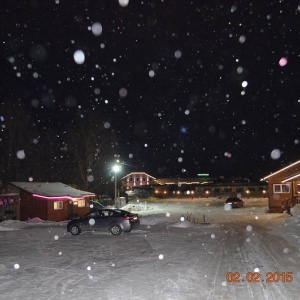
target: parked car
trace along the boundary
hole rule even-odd
[[[76,218],[68,222],[67,227],[67,231],[74,235],[79,235],[83,231],[105,231],[109,232],[114,235],[119,235],[123,232],[129,232],[134,229],[138,228],[140,226],[140,222],[138,214],[134,214],[130,212],[120,209],[108,209],[104,208],[91,211],[82,217]]]
[[[244,204],[243,200],[237,197],[229,197],[231,198],[227,198],[227,199],[224,203],[224,205],[229,204],[233,205],[232,206],[232,208],[236,208],[243,207],[244,205]]]

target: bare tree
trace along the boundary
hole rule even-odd
[[[106,177],[105,173],[105,169],[107,162],[111,156],[111,144],[110,131],[104,128],[104,122],[100,115],[96,113],[91,113],[79,122],[73,123],[68,129],[68,150],[76,165],[80,180],[80,186],[87,190],[101,181],[101,178]]]
[[[14,180],[23,180],[28,175],[27,172],[29,161],[27,159],[31,150],[33,137],[35,134],[35,129],[33,125],[32,127],[30,114],[26,110],[25,106],[21,100],[17,100],[11,99],[11,101],[5,101],[1,103],[0,112],[0,123],[1,127],[0,136],[0,167],[2,180],[4,184]]]

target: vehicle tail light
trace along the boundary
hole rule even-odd
[[[135,217],[123,217],[123,220],[135,221],[138,220],[138,217],[134,216]]]

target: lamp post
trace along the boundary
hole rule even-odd
[[[250,191],[248,189],[246,192],[248,199],[249,197]]]
[[[114,178],[115,180],[115,202],[117,198],[117,177],[116,179],[117,172],[119,172],[121,168],[119,165],[114,165],[113,168],[113,170],[115,174]]]

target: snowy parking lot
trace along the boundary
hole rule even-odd
[[[212,199],[176,199],[152,203],[138,202],[127,204],[126,209],[138,212],[141,218],[141,229],[119,236],[113,236],[109,233],[87,232],[75,237],[66,232],[66,222],[48,222],[36,219],[25,222],[15,221],[7,221],[0,223],[0,283],[1,299],[140,299],[182,300],[189,299],[290,299],[299,299],[300,277],[300,219],[286,214],[267,214],[267,199],[245,199],[245,208],[225,210],[220,201]]]

